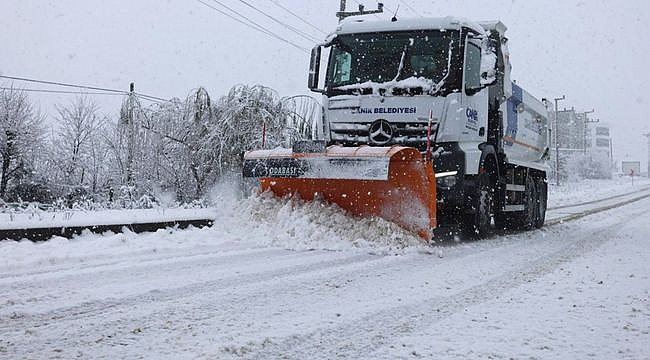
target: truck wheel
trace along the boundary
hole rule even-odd
[[[533,228],[536,223],[538,211],[537,212],[538,195],[537,197],[536,185],[534,180],[531,176],[527,176],[525,184],[524,209],[520,219],[520,228],[524,230],[529,230]]]
[[[495,228],[499,230],[507,230],[513,228],[513,219],[505,213],[501,212],[499,212],[494,214],[494,216]]]
[[[539,178],[536,182],[537,203],[536,210],[535,228],[540,228],[544,225],[546,211],[547,207],[547,184],[544,178]]]
[[[475,213],[467,215],[465,227],[471,236],[484,237],[488,235],[491,229],[491,224],[493,211],[494,197],[494,190],[490,183],[489,175],[485,174],[480,174],[478,180],[477,192],[474,197],[472,207]]]

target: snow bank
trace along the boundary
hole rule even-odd
[[[305,202],[295,198],[278,199],[268,194],[257,195],[242,199],[242,190],[233,180],[221,184],[212,192],[212,201],[219,206],[205,211],[216,220],[212,228],[166,229],[151,233],[136,234],[128,231],[120,234],[94,234],[87,232],[70,240],[58,237],[42,243],[33,243],[29,241],[0,241],[0,268],[42,263],[55,264],[81,263],[97,258],[109,256],[118,258],[123,254],[140,253],[144,255],[166,252],[186,252],[196,249],[216,248],[221,251],[230,249],[275,247],[292,250],[362,251],[366,253],[399,254],[421,251],[426,247],[419,238],[394,224],[379,218],[358,219],[349,216],[341,209],[335,206],[318,202]],[[650,179],[637,178],[632,185],[628,176],[611,180],[585,180],[575,183],[566,183],[559,187],[549,184],[549,207],[593,200],[638,190],[650,186]],[[75,212],[72,218],[82,222],[95,223],[115,217],[105,212]],[[172,215],[173,211],[160,209],[137,215],[138,219],[161,220],[163,215]],[[134,219],[136,215],[132,210],[113,215]],[[0,225],[8,226],[3,220]]]
[[[182,220],[209,219],[214,218],[214,209],[208,208],[195,208],[191,209],[177,208],[161,208],[150,209],[130,209],[90,211],[76,210],[54,211],[44,211],[34,208],[24,211],[9,213],[0,213],[0,230],[7,229],[85,226],[98,225],[128,224]]]
[[[336,206],[317,202],[304,202],[296,198],[278,199],[267,193],[240,200],[234,188],[231,184],[222,184],[213,194],[213,198],[220,205],[209,213],[215,218],[214,226],[200,229],[190,228],[185,230],[162,229],[152,233],[135,234],[125,229],[125,233],[115,234],[110,232],[103,234],[84,233],[71,239],[56,237],[46,242],[34,243],[30,241],[0,241],[0,268],[30,265],[47,264],[51,265],[80,263],[107,256],[118,258],[123,254],[159,254],[165,252],[190,251],[195,248],[215,247],[221,250],[247,248],[274,247],[292,250],[303,250],[362,251],[367,253],[398,254],[422,249],[424,245],[419,238],[394,224],[379,218],[355,219]],[[89,222],[97,221],[104,214],[90,213],[77,213],[76,216]]]

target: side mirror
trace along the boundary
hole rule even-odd
[[[497,43],[493,39],[489,38],[485,38],[482,42],[481,51],[480,78],[481,78],[480,82],[482,86],[486,86],[494,84],[497,80],[497,72],[498,68],[496,50]]]
[[[322,49],[321,46],[317,46],[312,49],[311,53],[309,74],[308,81],[308,87],[311,91],[320,92],[322,93],[324,91],[322,89],[318,89],[320,68],[320,63],[321,53]]]

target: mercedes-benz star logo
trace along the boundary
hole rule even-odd
[[[377,120],[370,125],[369,132],[369,138],[372,143],[379,145],[383,145],[388,143],[392,139],[393,135],[393,130],[391,126],[388,121],[381,119]]]

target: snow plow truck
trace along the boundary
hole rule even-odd
[[[536,99],[510,79],[510,66],[506,27],[499,21],[473,22],[453,17],[379,20],[362,17],[350,17],[341,21],[334,32],[312,50],[308,84],[310,90],[322,94],[323,116],[318,125],[322,139],[296,142],[291,149],[253,150],[244,155],[243,176],[259,178],[261,191],[271,191],[279,197],[295,194],[308,201],[318,199],[334,203],[356,216],[379,216],[418,234],[428,242],[438,226],[455,223],[476,236],[487,235],[493,227],[519,229],[540,228],[544,222],[547,200],[547,163],[549,134],[547,101]],[[328,52],[324,74],[321,78],[321,57]]]

